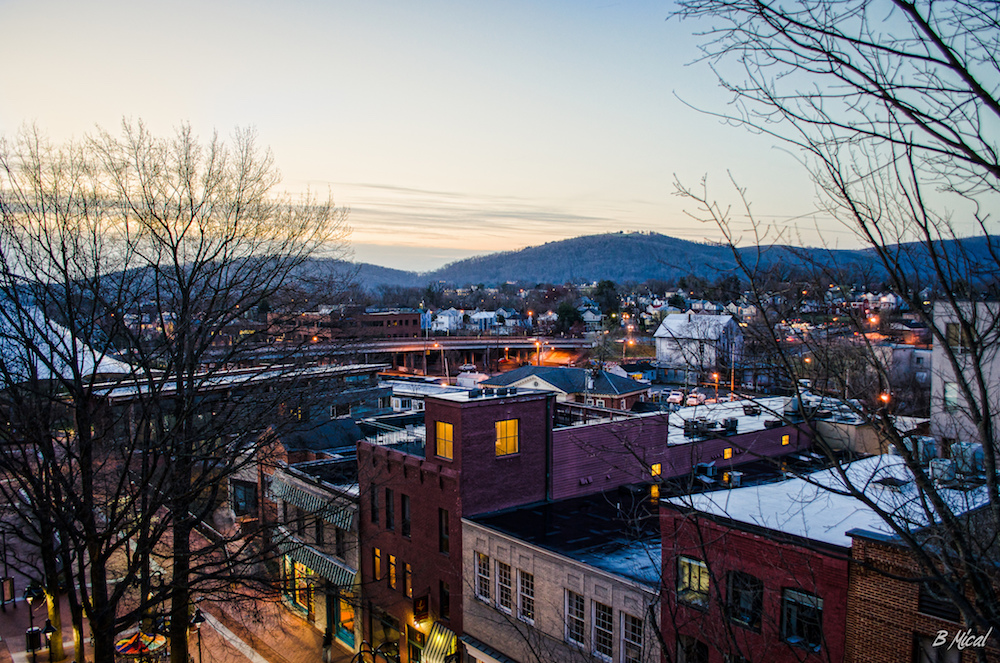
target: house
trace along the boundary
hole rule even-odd
[[[605,317],[596,306],[579,306],[578,310],[586,327],[586,331],[591,332],[599,330]]]
[[[654,334],[657,362],[673,377],[691,372],[698,374],[723,366],[731,366],[741,358],[743,347],[743,334],[737,323],[731,315],[700,315],[690,312],[667,315]]]
[[[489,378],[480,384],[484,387],[510,387],[549,391],[556,393],[559,402],[573,402],[628,411],[637,402],[644,402],[649,396],[648,385],[605,371],[592,371],[588,369],[563,367],[550,367],[529,365]]]
[[[451,333],[459,329],[463,323],[465,312],[450,307],[449,309],[437,311],[433,316],[431,330],[434,332]]]

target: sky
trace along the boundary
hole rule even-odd
[[[692,187],[706,179],[710,198],[735,203],[734,182],[746,190],[756,217],[789,233],[786,241],[815,244],[818,228],[836,245],[841,237],[818,208],[813,185],[798,160],[774,139],[729,126],[702,111],[723,111],[728,100],[706,63],[697,63],[697,25],[670,20],[671,2],[597,0],[521,1],[284,0],[280,2],[212,0],[49,1],[0,0],[0,134],[7,135],[32,122],[56,142],[79,138],[99,127],[115,131],[123,119],[142,120],[156,134],[169,135],[186,122],[201,136],[230,135],[236,127],[254,127],[261,143],[270,147],[283,177],[281,188],[293,192],[312,191],[349,208],[355,260],[423,272],[461,258],[589,234],[626,230],[653,231],[695,241],[722,239],[718,227],[692,219],[698,205],[675,194],[675,178]],[[737,230],[748,227],[744,213],[733,210]]]

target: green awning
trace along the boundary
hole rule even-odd
[[[343,530],[348,531],[352,530],[356,508],[354,504],[338,503],[299,488],[276,477],[272,480],[270,488],[270,496],[272,500],[278,500],[292,504],[309,514],[317,516]]]
[[[354,585],[357,571],[338,561],[319,552],[305,544],[298,541],[281,527],[276,532],[275,540],[279,551],[293,560],[304,565],[318,575],[341,588],[349,588]]]

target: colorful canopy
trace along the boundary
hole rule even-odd
[[[163,635],[138,632],[133,635],[118,641],[115,646],[116,652],[125,656],[141,656],[153,653],[165,646],[167,641]]]

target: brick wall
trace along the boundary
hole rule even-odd
[[[522,396],[488,397],[463,401],[430,397],[426,401],[427,458],[461,472],[461,509],[464,516],[494,511],[545,499],[548,461],[548,439],[555,396],[545,394],[534,394]],[[496,422],[511,419],[518,421],[518,453],[504,456],[496,456]],[[435,424],[438,420],[453,424],[453,461],[436,458]]]
[[[917,577],[921,574],[908,551],[904,548],[859,537],[854,537],[852,551],[856,563],[852,570],[848,601],[848,623],[845,661],[849,663],[894,663],[901,660],[912,660],[915,639],[920,636],[933,637],[941,630],[947,631],[949,644],[957,631],[965,629],[960,624],[918,612],[919,585],[899,578]],[[986,652],[988,661],[1000,661],[1000,634],[995,634]],[[977,661],[977,652],[967,648],[961,655],[961,662]]]
[[[453,468],[439,462],[360,442],[358,446],[360,501],[359,529],[362,587],[367,605],[374,605],[399,620],[403,634],[400,650],[403,663],[407,662],[405,639],[406,625],[413,626],[413,600],[404,594],[403,563],[410,563],[412,570],[413,597],[427,594],[430,599],[430,618],[417,627],[426,636],[433,621],[440,621],[456,632],[462,633],[462,578],[461,571],[462,545],[458,474]],[[449,552],[443,554],[439,549],[439,511],[442,507],[449,512]],[[441,581],[448,583],[450,590],[450,619],[442,618],[439,591]],[[410,536],[403,536],[402,514],[402,494],[410,498]],[[386,487],[393,491],[394,528],[388,530],[386,519]],[[397,586],[393,590],[389,585],[388,575],[389,554],[398,559]],[[373,551],[377,547],[381,552],[382,578],[374,578]],[[379,515],[377,523],[373,523],[371,493],[374,487],[377,497]],[[365,613],[365,637],[370,639],[369,616]]]
[[[738,652],[751,660],[782,661],[843,661],[847,613],[848,573],[848,549],[831,546],[821,546],[768,535],[766,529],[758,532],[693,514],[686,514],[669,507],[661,507],[663,577],[665,590],[661,607],[662,630],[667,647],[674,647],[679,635],[694,637],[708,646],[711,663],[722,663],[725,654]],[[816,652],[786,643],[782,638],[783,600],[786,589],[802,592],[822,598],[822,640],[820,652]],[[763,582],[761,621],[758,629],[747,628],[731,620],[725,607],[729,598],[728,573],[742,570]],[[710,574],[709,597],[705,607],[694,607],[677,600],[679,556],[706,562]]]

